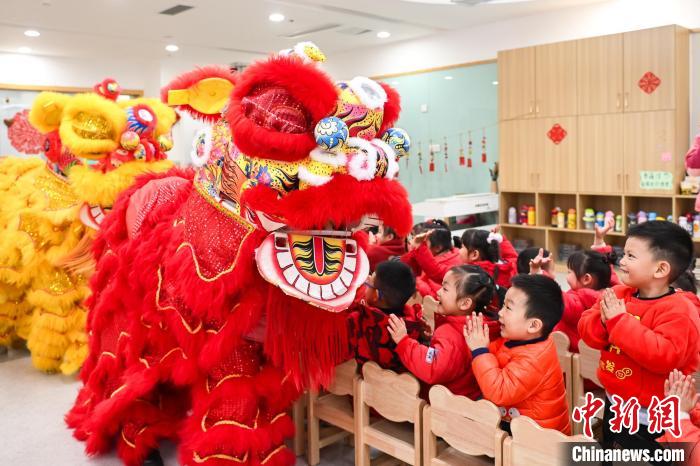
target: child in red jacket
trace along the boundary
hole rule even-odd
[[[607,393],[604,417],[604,446],[611,447],[615,442],[624,448],[659,448],[655,440],[659,435],[648,432],[648,407],[653,396],[663,399],[665,374],[676,368],[687,374],[695,372],[699,364],[700,321],[696,307],[682,292],[678,292],[670,286],[689,266],[693,255],[693,241],[684,229],[670,222],[650,221],[630,228],[620,266],[621,278],[624,284],[604,291],[599,302],[583,314],[578,325],[579,335],[590,346],[602,351],[597,375]],[[641,406],[639,432],[632,436],[624,427],[620,433],[611,432],[609,421],[614,416],[610,407],[612,394],[626,401],[635,397]]]
[[[484,324],[483,315],[473,315],[466,319],[463,336],[472,356],[472,370],[485,399],[500,407],[503,417],[502,428],[509,431],[509,421],[516,416],[527,416],[545,428],[556,429],[569,436],[571,430],[565,385],[553,339],[548,336],[562,316],[563,304],[561,289],[555,281],[543,275],[516,275],[506,295],[504,305],[498,314],[502,337],[489,345],[489,328]]]
[[[368,278],[365,289],[365,297],[351,307],[348,321],[351,351],[359,364],[369,361],[374,361],[382,367],[399,373],[406,371],[395,351],[396,346],[388,332],[389,314],[401,315],[407,321],[408,333],[411,338],[418,339],[426,325],[422,319],[422,309],[419,303],[411,306],[405,304],[415,292],[415,279],[410,268],[401,262],[386,261],[380,263],[373,274]]]
[[[374,243],[369,244],[366,251],[370,267],[370,273],[374,271],[378,264],[387,260],[394,256],[401,256],[406,253],[406,242],[404,237],[399,237],[393,228],[383,225],[379,225],[377,234],[374,237]]]
[[[467,315],[473,312],[483,312],[491,300],[494,289],[493,279],[479,267],[471,265],[461,265],[453,268],[445,275],[442,286],[438,293],[439,305],[436,312],[443,317],[442,322],[435,330],[429,346],[422,345],[416,341],[407,337],[406,326],[403,320],[394,315],[391,316],[389,331],[393,339],[397,344],[396,353],[409,371],[424,383],[430,385],[440,384],[445,386],[457,395],[463,395],[473,399],[480,397],[481,393],[470,367],[471,357],[462,335],[462,330],[465,324]],[[491,326],[496,327],[498,322],[492,321]]]

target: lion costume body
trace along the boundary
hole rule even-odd
[[[89,356],[80,375],[84,385],[66,419],[78,439],[85,441],[87,454],[100,454],[115,446],[125,464],[138,466],[163,437],[179,441],[179,462],[184,465],[291,465],[296,458],[283,444],[295,429],[286,411],[304,388],[330,384],[334,366],[348,357],[345,310],[368,275],[363,226],[382,220],[403,235],[411,228],[410,204],[404,188],[395,180],[398,170],[397,154],[409,146],[403,131],[389,128],[398,117],[399,103],[396,91],[362,77],[337,85],[304,54],[286,53],[252,65],[237,77],[221,119],[197,138],[194,158],[203,165],[195,171],[178,169],[142,178],[119,198],[96,240],[97,269],[93,277],[88,327],[91,335]],[[165,92],[183,106],[181,87],[198,88],[189,75]]]
[[[139,174],[168,170],[173,164],[166,160],[164,151],[170,149],[169,132],[176,119],[175,111],[156,99],[138,99],[116,102],[119,91],[115,81],[106,80],[95,88],[94,93],[71,96],[49,92],[42,92],[35,101],[29,115],[30,122],[46,136],[45,151],[47,160],[9,157],[0,160],[0,345],[8,346],[24,340],[30,350],[34,366],[45,371],[72,374],[80,368],[87,354],[86,315],[84,301],[89,292],[87,282],[94,266],[90,251],[95,231],[120,192],[126,189]]]

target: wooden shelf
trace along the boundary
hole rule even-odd
[[[546,227],[539,226],[535,226],[516,224],[509,224],[505,223],[507,224],[501,224],[501,227],[514,228],[518,229],[535,230],[544,230],[545,228]]]

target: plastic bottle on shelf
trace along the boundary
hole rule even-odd
[[[693,238],[700,238],[700,215],[696,215],[694,218],[692,226],[693,227],[692,231],[693,233],[692,234]]]
[[[672,215],[668,215],[666,219],[667,221],[672,222],[674,221],[672,220],[674,220]]]
[[[650,211],[647,215],[647,220],[649,221],[653,221],[657,220],[657,213],[653,211]]]
[[[568,211],[567,220],[567,228],[570,229],[576,229],[576,209],[572,208],[571,207]]]
[[[615,226],[614,228],[615,232],[621,232],[622,230],[622,224],[623,222],[622,215],[618,214],[615,218]]]
[[[684,216],[680,216],[678,219],[678,224],[679,226],[687,231],[688,229],[688,221],[686,217]],[[692,228],[691,231],[692,233]]]
[[[557,227],[560,228],[565,228],[566,226],[566,215],[563,211],[559,211],[557,215]]]
[[[519,222],[517,222],[521,225],[527,225],[528,221],[528,205],[523,205],[520,210],[519,217]]]
[[[527,213],[527,225],[530,226],[535,226],[536,222],[536,211],[534,206],[529,206]]]
[[[557,227],[558,223],[558,214],[561,210],[561,208],[557,207],[556,207],[551,210],[551,216],[550,223],[551,227]]]
[[[582,219],[584,223],[584,228],[588,230],[592,230],[594,229],[595,221],[595,213],[594,209],[590,208],[586,208],[584,212],[584,216]]]
[[[644,223],[648,220],[647,215],[648,214],[644,211],[640,210],[637,215],[637,223],[639,224]]]
[[[517,211],[516,207],[512,206],[508,209],[508,223],[511,224],[517,224],[518,214],[517,216]]]
[[[637,224],[637,214],[633,213],[629,213],[628,215],[627,213],[628,223],[628,227],[632,226]]]
[[[601,211],[597,211],[595,217],[595,224],[602,228],[604,226],[605,218],[605,214]]]

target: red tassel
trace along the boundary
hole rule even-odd
[[[485,163],[487,162],[487,155],[484,151],[482,154],[482,162]]]
[[[431,161],[429,165],[429,170],[430,172],[434,172],[435,170],[435,166],[434,162]]]
[[[459,164],[460,166],[464,166],[466,162],[465,158],[464,156],[460,156],[459,159]]]
[[[472,160],[470,157],[467,161],[467,166],[468,168],[472,168]]]

